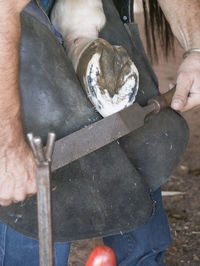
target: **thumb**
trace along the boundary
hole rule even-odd
[[[181,110],[185,105],[187,101],[189,93],[192,83],[193,82],[189,82],[191,81],[179,77],[177,80],[176,90],[172,100],[171,107],[175,110]]]

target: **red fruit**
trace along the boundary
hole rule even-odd
[[[93,250],[88,259],[85,266],[115,266],[117,265],[116,260],[116,258],[114,253],[112,249],[106,246],[98,246]]]

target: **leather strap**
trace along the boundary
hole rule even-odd
[[[114,1],[119,13],[120,17],[124,24],[125,23],[130,23],[134,22],[134,12],[133,8],[134,4],[134,0],[116,0]]]

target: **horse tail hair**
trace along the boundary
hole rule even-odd
[[[142,0],[143,2],[144,15],[146,40],[147,48],[147,52],[152,61],[153,61],[153,57],[156,61],[158,60],[157,45],[157,39],[158,39],[161,46],[164,50],[164,55],[167,57],[169,53],[170,52],[174,53],[174,37],[169,24],[166,19],[165,16],[162,11],[157,0]]]

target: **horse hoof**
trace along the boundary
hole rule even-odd
[[[82,85],[86,92],[90,100],[100,114],[105,117],[117,112],[131,105],[135,100],[137,94],[139,83],[139,74],[137,68],[128,55],[126,50],[121,46],[113,46],[103,39],[97,39],[90,43],[90,44],[82,54],[77,67],[77,73]]]

